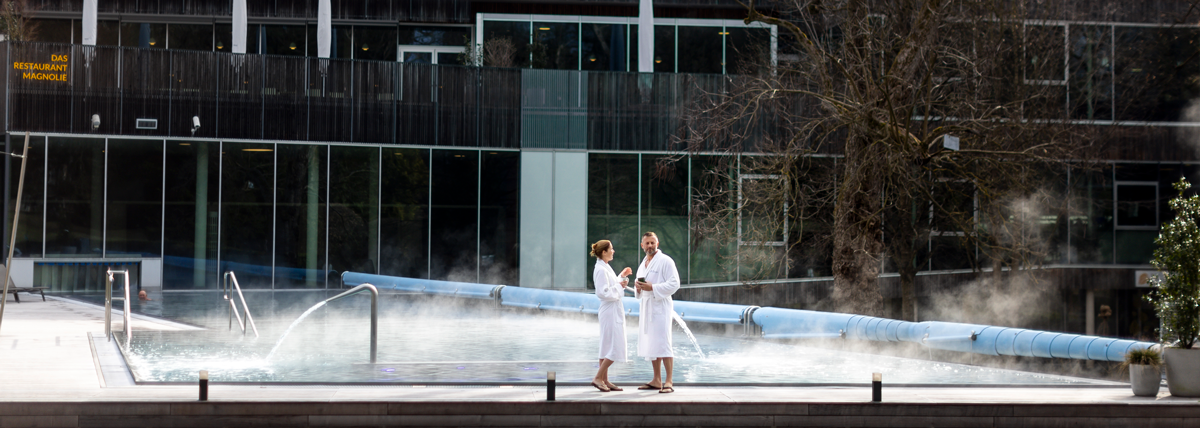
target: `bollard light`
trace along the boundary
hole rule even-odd
[[[881,395],[882,373],[873,373],[872,388],[872,402],[881,402]]]
[[[207,401],[208,395],[208,370],[201,370],[199,373],[199,401]]]
[[[547,401],[555,401],[555,395],[556,371],[547,371]]]

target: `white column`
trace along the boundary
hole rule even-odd
[[[246,0],[233,0],[233,7],[232,30],[232,52],[238,54],[245,54],[247,50],[247,21]]]
[[[84,0],[82,19],[82,44],[90,46],[96,45],[97,21],[97,0]]]
[[[329,58],[331,47],[331,4],[330,0],[319,0],[318,16],[317,39],[317,47],[318,57],[323,58]]]
[[[650,73],[654,71],[654,20],[651,0],[640,0],[638,24],[639,37],[638,40],[638,72]]]

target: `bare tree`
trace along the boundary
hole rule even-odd
[[[777,25],[781,34],[781,62],[756,74],[729,76],[720,90],[708,91],[686,114],[682,140],[690,152],[757,153],[713,167],[693,209],[701,236],[738,243],[725,262],[739,269],[744,280],[783,276],[794,259],[831,254],[834,310],[881,316],[883,305],[877,279],[885,260],[890,259],[901,276],[902,318],[914,319],[916,271],[929,260],[931,239],[951,247],[981,247],[982,257],[971,263],[1021,269],[1042,264],[1046,257],[1037,223],[1019,215],[1041,196],[1038,179],[1066,159],[1086,158],[1088,128],[1068,126],[1062,86],[1043,76],[1062,73],[1062,44],[1061,32],[1043,31],[1041,17],[1059,16],[1057,10],[1027,9],[1025,3],[1001,0],[838,0],[771,2],[772,11],[762,12],[752,0],[744,3],[747,21]]]
[[[2,0],[0,3],[0,33],[4,38],[4,40],[21,41],[29,41],[33,40],[37,32],[37,24],[31,21],[32,15],[37,11],[35,7],[31,6],[27,0]]]

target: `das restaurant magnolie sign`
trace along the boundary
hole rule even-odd
[[[13,69],[19,74],[22,79],[31,80],[66,82],[68,78],[68,68],[69,56],[65,54],[60,55],[56,54],[50,55],[50,62],[13,62]]]

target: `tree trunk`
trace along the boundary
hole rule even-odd
[[[878,169],[871,162],[870,155],[864,153],[868,142],[863,137],[851,136],[846,140],[846,156],[842,172],[835,210],[833,267],[834,283],[833,296],[835,307],[838,312],[877,316],[882,315],[882,297],[878,288],[879,256],[882,247],[879,215],[881,190],[877,175]]]

